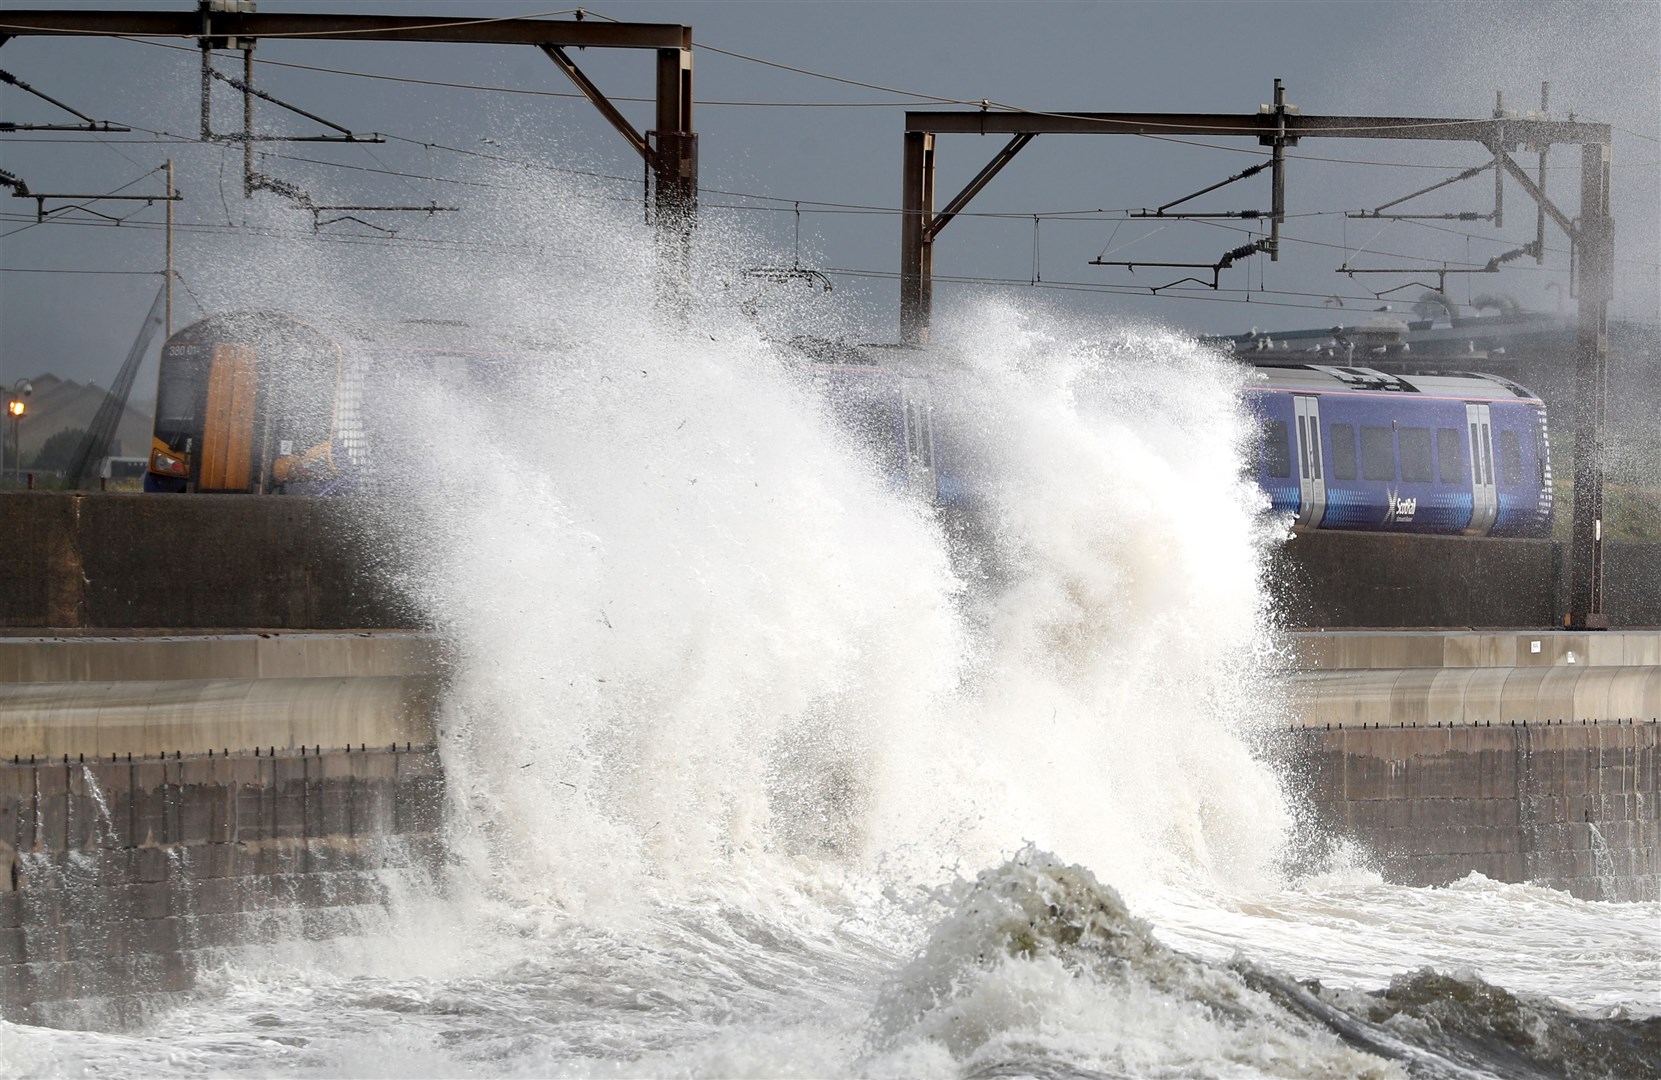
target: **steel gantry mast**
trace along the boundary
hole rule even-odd
[[[1058,134],[1250,137],[1271,148],[1272,188],[1271,234],[1265,246],[1272,259],[1279,256],[1279,230],[1285,214],[1285,148],[1304,138],[1382,139],[1479,143],[1493,155],[1497,183],[1508,174],[1569,238],[1580,304],[1575,354],[1574,453],[1574,500],[1568,625],[1582,629],[1608,628],[1603,601],[1603,499],[1609,303],[1613,295],[1614,230],[1610,202],[1611,125],[1530,115],[1459,118],[1305,115],[1285,101],[1284,86],[1276,79],[1274,102],[1251,114],[993,111],[989,109],[908,111],[905,118],[901,231],[901,338],[909,344],[926,344],[931,322],[934,244],[942,228],[1037,134]],[[1012,139],[945,210],[935,213],[936,137],[941,134],[1012,135]],[[1578,217],[1565,214],[1511,155],[1527,146],[1541,154],[1554,143],[1581,146],[1581,191]]]
[[[684,263],[696,217],[697,136],[693,128],[691,27],[676,24],[634,23],[576,20],[340,14],[257,13],[249,0],[201,0],[197,11],[0,10],[0,44],[19,36],[93,36],[194,38],[205,54],[216,48],[234,47],[250,52],[258,38],[525,45],[541,47],[645,160],[647,211],[676,258]],[[657,58],[655,128],[639,134],[562,51],[569,48],[611,48],[655,51]],[[208,115],[204,91],[204,125]]]

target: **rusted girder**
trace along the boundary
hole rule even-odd
[[[1036,136],[1030,133],[1016,134],[1005,147],[936,215],[924,227],[925,242],[932,242],[938,234],[991,180],[1006,165]]]
[[[905,131],[941,134],[983,134],[1046,133],[1274,137],[1278,124],[1273,112],[1242,114],[1126,112],[1053,112],[942,110],[906,112]],[[1326,116],[1289,113],[1284,117],[1287,136],[1293,139],[1315,137],[1449,141],[1528,143],[1532,145],[1604,143],[1611,139],[1610,124],[1518,118],[1492,119]]]
[[[542,44],[538,46],[589,100],[636,151],[645,160],[650,161],[651,151],[646,140],[575,63],[571,60],[562,47],[556,45]]]
[[[538,45],[691,50],[691,28],[679,24],[627,23],[510,18],[503,19],[408,16],[185,11],[181,12],[85,10],[17,10],[0,12],[0,35],[7,37],[27,35],[173,37],[328,39]]]

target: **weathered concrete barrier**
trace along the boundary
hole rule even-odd
[[[111,1026],[137,1015],[154,996],[188,988],[199,969],[230,950],[273,940],[350,934],[382,922],[389,879],[431,880],[439,861],[443,792],[434,717],[446,665],[440,643],[422,634],[351,634],[0,638],[0,1018],[62,1026]]]
[[[421,619],[384,570],[396,557],[397,540],[374,532],[378,506],[368,500],[230,495],[133,495],[94,493],[0,493],[0,549],[28,572],[0,577],[0,629],[326,629],[420,627]],[[1288,625],[1307,627],[1556,627],[1567,609],[1567,573],[1562,545],[1549,541],[1320,532],[1299,535],[1278,551],[1269,584]],[[1606,609],[1615,627],[1661,626],[1661,543],[1606,544]]]
[[[1270,585],[1288,626],[1329,628],[1358,627],[1559,627],[1568,608],[1568,570],[1565,545],[1555,541],[1332,532],[1299,533],[1275,554]],[[1661,627],[1661,542],[1612,542],[1605,544],[1605,611],[1614,627]]]
[[[394,878],[430,883],[440,860],[442,773],[431,747],[151,759],[107,763],[0,764],[0,1020],[68,1027],[111,1027],[139,1018],[159,997],[191,987],[199,970],[231,951],[283,939],[319,938],[364,931],[383,921],[387,887]]]
[[[1656,782],[1661,751],[1661,723],[1508,723],[1501,726],[1383,726],[1305,727],[1294,730],[1294,759],[1316,818],[1335,833],[1355,840],[1375,854],[1385,878],[1409,885],[1442,885],[1476,871],[1499,881],[1537,883],[1599,900],[1661,900],[1661,801]]]
[[[291,497],[41,492],[0,494],[0,546],[13,566],[26,572],[0,577],[0,628],[328,629],[413,627],[420,624],[380,566],[386,552],[365,533],[369,516],[361,500]]]
[[[106,638],[0,637],[0,761],[135,758],[313,747],[429,745],[436,741],[432,719],[446,662],[435,638],[417,633],[384,632],[352,634],[259,634]]]
[[[1358,841],[1376,855],[1387,878],[1411,885],[1441,885],[1475,871],[1502,881],[1541,883],[1596,900],[1661,899],[1661,633],[1358,633],[1294,634],[1293,649],[1306,669],[1291,676],[1296,717],[1287,753],[1316,817],[1331,833]]]

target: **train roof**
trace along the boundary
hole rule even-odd
[[[1462,398],[1502,398],[1538,402],[1538,396],[1506,378],[1473,372],[1442,372],[1400,375],[1363,367],[1310,364],[1270,364],[1253,364],[1251,384],[1267,388],[1310,391],[1399,393]]]

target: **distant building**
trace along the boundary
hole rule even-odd
[[[76,429],[88,429],[108,393],[108,389],[91,382],[83,384],[47,373],[30,378],[34,392],[28,399],[28,411],[17,429],[24,462],[40,449],[48,438],[62,431]],[[124,409],[116,430],[115,440],[106,453],[110,456],[130,456],[147,454],[150,443],[152,419],[148,409],[141,411],[130,404]],[[9,469],[11,449],[8,430],[7,456]]]

